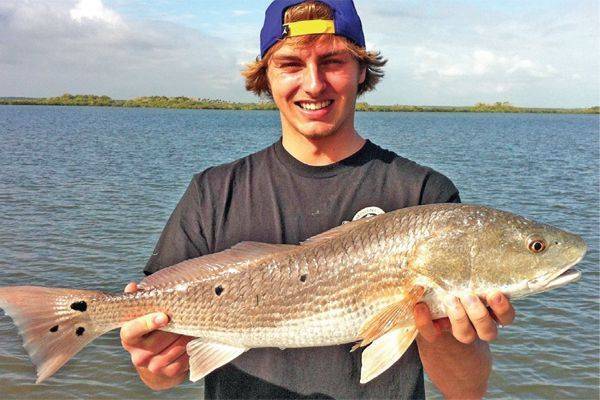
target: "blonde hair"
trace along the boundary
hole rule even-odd
[[[383,67],[387,62],[379,52],[368,51],[352,42],[344,37],[336,35],[324,34],[322,35],[308,35],[292,37],[281,40],[271,47],[262,59],[258,56],[254,62],[248,63],[242,74],[245,78],[245,86],[247,90],[252,92],[259,96],[266,95],[271,97],[271,93],[267,75],[268,64],[272,54],[282,47],[284,43],[290,44],[294,47],[303,47],[312,46],[321,41],[329,41],[333,46],[341,42],[358,62],[361,68],[366,68],[366,80],[358,86],[357,95],[359,96],[366,92],[373,90],[384,75]],[[306,20],[325,19],[333,19],[333,12],[330,7],[323,3],[313,0],[309,0],[285,10],[284,23],[288,23]]]

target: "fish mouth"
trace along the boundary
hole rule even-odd
[[[559,287],[578,281],[581,277],[581,273],[578,269],[569,268],[553,279],[548,282],[545,287],[546,290],[550,290]]]
[[[584,257],[585,253],[581,254],[577,260],[568,265],[557,272],[546,274],[539,277],[528,283],[528,286],[531,291],[530,294],[543,292],[563,286],[578,281],[581,277],[581,272],[573,267],[581,261]]]

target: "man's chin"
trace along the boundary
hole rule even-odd
[[[308,139],[313,140],[317,140],[327,138],[335,135],[335,131],[323,131],[325,132],[320,132],[302,133],[303,136]]]
[[[320,127],[317,129],[306,129],[304,130],[300,129],[299,131],[304,137],[308,139],[315,140],[321,139],[333,136],[336,134],[337,130],[335,126],[331,126],[329,127]]]

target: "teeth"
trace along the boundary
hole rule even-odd
[[[300,107],[306,110],[319,110],[328,106],[332,103],[331,99],[326,101],[314,103],[315,102],[299,102]]]

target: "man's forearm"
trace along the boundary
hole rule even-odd
[[[417,341],[421,358],[425,371],[434,384],[446,398],[457,398],[464,399],[481,398],[486,394],[488,378],[491,372],[492,358],[488,343],[478,339],[471,344],[464,344],[458,341],[448,332],[444,332],[440,338],[433,343],[426,341],[419,334]]]

